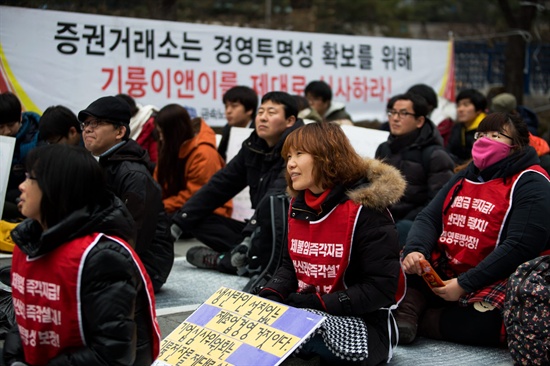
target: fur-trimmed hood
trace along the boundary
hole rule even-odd
[[[366,207],[377,210],[383,210],[394,204],[400,200],[405,191],[406,186],[406,182],[398,169],[377,159],[365,158],[363,161],[363,166],[364,174],[363,178],[351,186],[345,187],[334,187],[325,202],[332,201],[332,197],[337,197],[341,195],[339,191],[344,190],[346,196],[341,198],[349,199]],[[303,191],[293,191],[287,188],[287,191],[291,197],[298,198],[299,202],[303,200]]]
[[[348,197],[353,201],[361,204],[366,207],[381,210],[398,202],[404,194],[406,186],[406,182],[397,168],[376,159],[367,158],[363,160],[365,176],[369,183],[357,186],[347,192]]]

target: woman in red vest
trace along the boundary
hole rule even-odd
[[[408,236],[402,256],[404,270],[410,274],[407,279],[407,293],[396,314],[402,343],[411,343],[417,335],[461,343],[496,346],[504,344],[505,336],[502,324],[502,315],[507,279],[520,264],[538,256],[550,247],[550,183],[546,171],[540,167],[537,153],[529,144],[529,132],[526,124],[515,114],[493,113],[486,116],[478,126],[472,151],[473,161],[464,169],[458,172],[417,217]],[[421,259],[428,259],[444,281],[444,286],[431,290],[418,275],[422,274]]]
[[[17,324],[8,334],[5,341],[3,356],[7,366],[16,363],[30,365],[150,365],[158,355],[160,335],[155,313],[153,289],[149,278],[141,262],[129,244],[135,234],[135,225],[123,203],[107,190],[101,167],[87,151],[79,147],[64,145],[50,145],[32,150],[26,159],[27,178],[19,187],[21,192],[19,207],[26,219],[11,232],[16,246],[13,253],[11,276],[12,295]]]
[[[405,183],[398,170],[377,160],[361,158],[355,151],[340,127],[332,123],[313,123],[296,130],[287,137],[281,154],[287,161],[286,177],[291,200],[288,229],[288,247],[281,266],[258,295],[295,307],[313,309],[328,318],[316,335],[300,349],[297,355],[307,357],[318,354],[324,363],[333,365],[356,364],[375,365],[391,357],[392,344],[388,321],[390,308],[395,304],[400,270],[398,240],[394,222],[387,207],[399,200],[404,191]]]

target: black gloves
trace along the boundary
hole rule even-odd
[[[267,288],[263,288],[259,293],[258,296],[273,301],[281,303],[284,303],[282,297],[275,292]]]
[[[231,262],[232,266],[239,268],[247,265],[249,260],[248,256],[248,252],[250,248],[251,244],[251,237],[245,237],[241,243],[234,248],[231,252]]]
[[[293,293],[288,296],[285,302],[288,305],[298,308],[307,308],[319,310],[326,311],[324,302],[321,297],[318,293],[307,293],[305,294]]]

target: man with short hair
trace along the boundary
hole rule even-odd
[[[48,143],[49,144],[56,144],[61,143],[78,146],[81,145],[83,146],[82,135],[80,124],[75,114],[69,109],[63,106],[62,105],[48,107],[40,117],[39,126],[39,139]]]
[[[20,221],[22,217],[17,208],[17,203],[20,193],[18,187],[25,179],[25,160],[28,152],[34,148],[39,144],[38,136],[39,114],[32,112],[22,112],[22,107],[21,103],[16,95],[10,92],[5,92],[0,94],[0,135],[14,137],[16,141],[11,164],[11,168],[6,193],[4,207],[2,215],[2,219],[10,221]]]
[[[387,141],[381,144],[376,151],[375,156],[396,167],[404,176],[407,182],[407,187],[405,193],[399,202],[391,206],[390,210],[395,220],[399,235],[400,247],[404,246],[407,234],[416,216],[435,196],[440,189],[453,176],[454,162],[444,149],[442,139],[436,127],[428,117],[430,110],[426,101],[422,96],[412,93],[407,93],[394,96],[389,100],[387,113],[389,120],[390,134]]]
[[[163,206],[160,186],[153,180],[150,169],[151,165],[147,152],[133,140],[129,139],[130,132],[129,123],[131,115],[127,102],[122,99],[113,96],[101,97],[93,102],[85,109],[79,112],[78,118],[81,122],[82,135],[85,146],[99,162],[106,172],[107,182],[110,188],[126,205],[136,223],[137,233],[135,247],[136,252],[140,257],[152,281],[156,293],[165,282],[173,265],[174,255],[174,241],[170,234],[170,223]]]
[[[343,124],[352,125],[353,123],[350,115],[345,111],[345,107],[343,103],[335,102],[332,101],[332,91],[329,85],[325,82],[321,80],[309,82],[304,91],[305,96],[308,100],[310,107],[316,111],[321,116],[325,122],[335,122],[339,124]]]
[[[486,115],[487,101],[484,95],[475,89],[467,89],[460,92],[456,97],[457,113],[455,124],[452,129],[450,135],[446,148],[455,162],[460,165],[467,162],[472,158],[471,151],[475,140],[474,135],[480,122],[484,119]]]
[[[245,127],[254,128],[254,120],[258,102],[258,96],[254,90],[246,86],[235,86],[226,91],[226,92],[223,96],[223,101],[225,109],[225,115],[227,122],[222,131],[222,137],[218,146],[218,151],[224,160],[226,160],[227,150],[231,127]]]
[[[285,161],[281,155],[282,146],[288,134],[304,124],[297,117],[297,106],[292,96],[283,92],[270,92],[263,96],[255,121],[256,128],[243,143],[241,149],[233,159],[213,176],[208,183],[192,196],[173,218],[172,232],[177,238],[182,232],[188,232],[208,247],[201,246],[190,248],[187,253],[188,262],[200,268],[210,268],[229,273],[235,273],[236,269],[231,263],[230,251],[254,233],[257,233],[254,240],[266,244],[272,243],[271,224],[269,217],[269,210],[264,209],[269,203],[269,195],[285,192],[286,182],[284,177]],[[250,189],[251,208],[255,209],[254,216],[247,223],[213,214],[215,209],[234,197],[248,185]],[[263,266],[269,259],[270,253],[259,253],[262,257],[259,261]]]

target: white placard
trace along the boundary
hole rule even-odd
[[[342,129],[350,141],[351,144],[359,155],[370,158],[374,158],[376,150],[380,144],[386,141],[390,132],[379,130],[347,125],[341,125]]]
[[[16,139],[13,137],[4,136],[0,136],[0,218],[2,217],[5,200],[5,197],[7,192],[7,188],[13,157]]]
[[[254,212],[251,206],[250,199],[249,188],[248,186],[233,198],[233,210],[232,217],[233,219],[243,221],[251,218]],[[248,138],[253,131],[251,128],[235,127],[230,128],[230,134],[228,142],[228,146],[226,154],[227,163],[238,153],[242,146],[243,141]]]
[[[374,158],[376,150],[379,145],[387,140],[389,132],[366,128],[353,126],[343,125],[342,129],[359,155],[365,157]],[[242,221],[251,217],[254,211],[251,207],[248,186],[233,199],[233,211],[232,218]],[[244,140],[250,136],[252,130],[248,128],[232,127],[228,145],[227,156],[228,162],[237,154],[241,147]]]

